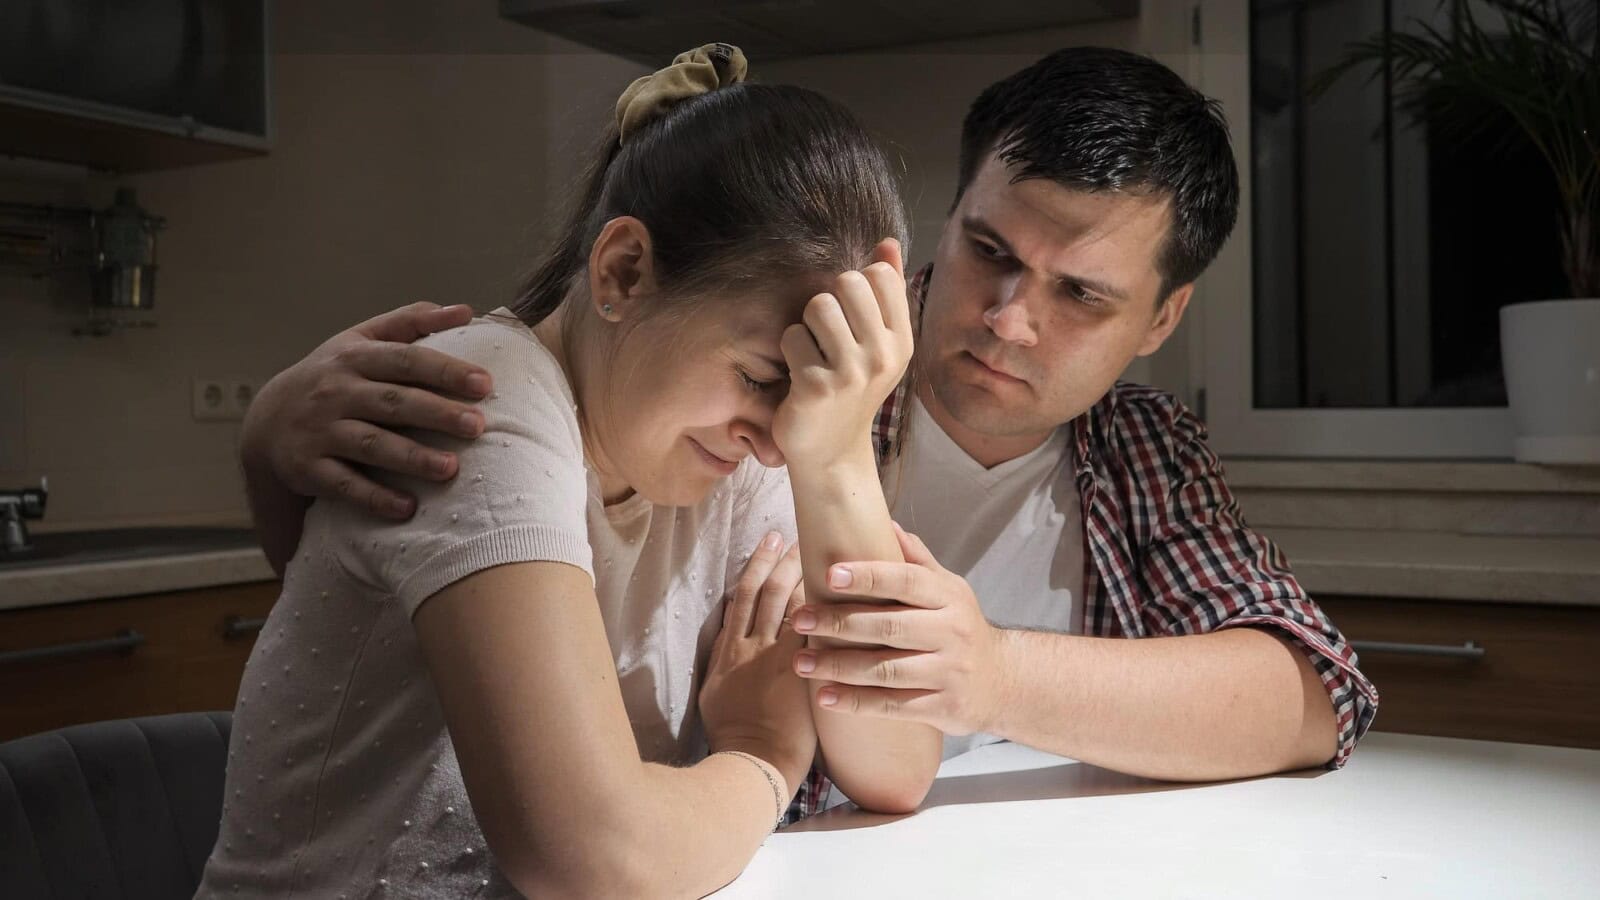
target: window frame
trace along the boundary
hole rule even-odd
[[[1249,0],[1197,0],[1190,73],[1202,91],[1221,102],[1229,120],[1241,181],[1241,201],[1233,236],[1196,286],[1196,305],[1202,324],[1192,335],[1191,359],[1201,360],[1197,375],[1212,445],[1220,454],[1259,457],[1293,457],[1499,459],[1512,457],[1514,427],[1506,407],[1320,409],[1266,409],[1254,407],[1251,140],[1249,93]]]

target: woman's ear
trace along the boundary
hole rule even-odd
[[[656,291],[650,233],[643,222],[632,216],[621,216],[607,222],[593,244],[588,265],[591,302],[596,313],[607,321],[618,322],[637,314],[638,304]]]

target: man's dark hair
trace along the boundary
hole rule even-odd
[[[957,203],[990,151],[1019,170],[1014,180],[1046,178],[1076,190],[1164,194],[1171,198],[1173,224],[1156,261],[1163,283],[1158,299],[1164,300],[1174,288],[1195,280],[1214,259],[1235,224],[1239,197],[1238,175],[1221,106],[1187,84],[1174,71],[1149,58],[1110,48],[1078,47],[1059,50],[985,90],[972,105],[963,123]]]

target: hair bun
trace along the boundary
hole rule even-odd
[[[633,81],[616,102],[616,114],[620,141],[625,143],[630,135],[657,118],[678,102],[745,80],[748,66],[745,56],[738,47],[724,43],[712,43],[678,54],[671,65]]]

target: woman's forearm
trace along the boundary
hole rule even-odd
[[[829,565],[850,560],[902,560],[870,446],[865,443],[858,452],[833,467],[811,467],[791,461],[790,471],[808,603],[828,603],[836,598],[826,583]],[[940,763],[942,736],[936,729],[921,724],[869,718],[832,711],[820,705],[817,697],[825,682],[813,686],[812,703],[820,747],[831,778],[858,805],[881,812],[909,812],[922,802]],[[845,642],[829,641],[832,645],[845,646]]]

